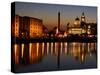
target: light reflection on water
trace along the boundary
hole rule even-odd
[[[96,45],[98,44],[94,43],[82,43],[74,42],[70,43],[64,42],[58,42],[52,43],[54,42],[48,43],[50,42],[44,43],[45,42],[40,43],[35,43],[23,44],[25,43],[19,44],[14,44],[13,46],[14,54],[13,52],[14,57],[13,62],[14,60],[14,64],[19,65],[27,64],[28,65],[32,65],[34,64],[36,66],[38,62],[38,65],[41,65],[42,62],[42,65],[48,64],[44,62],[47,61],[48,58],[49,62],[50,65],[55,64],[58,65],[56,64],[61,64],[59,65],[63,68],[61,69],[67,69],[68,66],[69,65],[67,64],[74,65],[74,66],[80,64],[79,66],[80,66],[80,68],[85,67],[85,68],[88,67],[88,64],[91,68],[93,65],[93,67],[95,66],[96,68],[96,56],[97,48],[96,48],[97,46]],[[53,60],[58,60],[58,53],[60,49],[60,53],[59,57],[60,55],[59,61],[60,59],[60,63],[54,62],[53,64],[53,61],[51,60],[55,59]],[[86,67],[85,65],[83,66],[82,64],[86,64]],[[75,68],[73,67],[72,65],[72,68]],[[70,68],[70,67],[68,68],[69,70]],[[74,67],[77,68],[79,67]],[[50,63],[51,61],[52,63]],[[57,58],[54,58],[55,57]]]

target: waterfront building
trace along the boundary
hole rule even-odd
[[[78,34],[78,35],[82,34],[87,33],[87,29],[86,20],[83,12],[82,14],[81,19],[80,21],[79,17],[76,17],[74,22],[73,25],[69,26],[68,28],[67,26],[68,32],[68,34]]]
[[[15,15],[12,20],[12,23],[11,28],[12,26],[11,31],[12,29],[11,33],[13,37],[27,38],[41,37],[43,33],[43,23],[41,19],[31,17],[25,16],[22,17],[22,16]]]
[[[12,22],[11,25],[12,23],[11,28],[11,35],[17,37],[19,37],[19,16],[17,14],[14,18],[13,16]]]
[[[19,34],[20,38],[28,38],[29,36],[29,32],[30,22],[30,18],[26,16],[22,17],[20,15],[19,25],[20,23],[19,30]]]
[[[80,26],[80,19],[77,17],[74,22],[74,24],[70,27],[69,28],[68,33],[71,34],[81,34],[82,32],[82,28]]]
[[[41,37],[43,33],[43,23],[41,19],[34,18],[30,18],[30,29],[29,30],[30,34],[30,38],[35,37]]]
[[[48,37],[49,36],[49,32],[47,27],[43,25],[42,30],[43,28],[43,30],[42,34],[43,32],[42,36],[44,37]]]

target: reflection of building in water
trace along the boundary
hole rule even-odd
[[[80,43],[72,43],[73,45],[73,56],[74,56],[76,60],[78,60],[80,56]]]
[[[44,47],[45,43],[43,41],[42,46],[42,55],[44,55],[44,49],[45,51]]]
[[[63,52],[63,43],[61,41],[60,46],[60,54],[64,53]]]
[[[85,56],[85,43],[82,43],[81,48],[81,63],[84,64]]]
[[[96,55],[95,52],[95,44],[97,43],[82,43],[81,50],[81,62],[83,65],[85,60],[86,56],[89,64],[90,62],[90,58],[93,54]]]
[[[55,46],[55,55],[57,55],[58,46],[56,45],[58,45],[56,41]]]
[[[54,45],[53,47],[53,42],[51,42],[51,51],[50,52],[52,56],[53,53],[53,49]]]
[[[13,49],[12,54],[13,63],[17,65],[18,64],[29,64],[38,63],[42,58],[43,57],[42,52],[42,44],[40,43],[32,43],[28,44],[14,44],[13,47],[12,51]]]
[[[90,58],[91,54],[90,56],[91,53],[90,52],[91,48],[90,50],[91,46],[91,43],[87,43],[88,48],[87,49],[87,56],[88,62],[90,62]]]
[[[23,64],[29,64],[29,45],[28,44],[24,44],[23,56],[22,61]],[[21,49],[21,51],[22,51],[22,50]],[[21,54],[22,54],[22,53],[21,52]]]
[[[30,62],[31,64],[38,63],[42,58],[43,57],[42,52],[42,44],[38,43],[30,43],[29,46],[29,56]]]
[[[87,54],[88,62],[90,62],[90,56],[95,55],[95,57],[97,52],[96,49],[96,43],[88,43],[88,49]],[[94,53],[94,54],[93,55],[93,53]]]
[[[20,54],[19,56],[20,48],[18,44],[14,44],[16,45],[13,45],[13,50],[15,50],[11,53],[13,53],[13,58],[12,56],[14,64],[19,64]]]
[[[64,51],[66,55],[68,53],[68,49],[67,42],[64,43],[64,48],[65,50]]]
[[[22,43],[21,46],[21,58],[23,58],[24,50],[24,43]]]
[[[21,64],[19,63],[26,64],[33,64],[37,63],[41,61],[43,57],[43,56],[47,55],[46,56],[50,54],[51,55],[59,56],[58,55],[58,51],[59,49],[60,53],[59,55],[63,55],[63,54],[67,56],[68,54],[68,56],[72,56],[76,61],[79,60],[80,60],[82,64],[84,64],[85,58],[86,57],[87,57],[89,62],[90,60],[90,56],[94,53],[96,56],[95,52],[96,52],[95,48],[96,50],[95,46],[96,48],[96,43],[81,43],[75,42],[71,43],[63,42],[59,43],[61,42],[57,42],[53,43],[54,42],[48,43],[50,42],[46,43],[42,42],[43,43],[35,43],[23,44],[25,43],[19,44],[14,44],[13,47],[13,52],[12,57],[13,55],[13,60],[14,64]]]
[[[47,41],[47,50],[46,51],[48,56],[49,50],[49,43]]]

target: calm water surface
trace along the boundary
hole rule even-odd
[[[96,68],[97,66],[97,44],[95,43],[87,43],[71,42],[72,43],[64,42],[58,42],[52,43],[54,42],[48,43],[50,42],[45,43],[43,42],[41,43],[35,43],[23,44],[25,43],[19,44],[14,44],[12,45],[13,49],[12,48],[13,52],[13,58],[14,64],[16,64],[15,68],[15,72],[29,72],[40,71],[57,70],[64,70],[79,69],[92,68]]]

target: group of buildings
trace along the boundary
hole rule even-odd
[[[78,15],[75,19],[73,24],[72,25],[68,22],[66,26],[66,30],[64,30],[64,31],[60,29],[60,11],[58,14],[58,27],[55,28],[55,35],[59,36],[60,37],[65,37],[69,35],[79,35],[77,36],[84,35],[96,35],[97,33],[96,32],[97,28],[97,24],[95,23],[88,23],[86,22],[86,18],[84,14],[84,11],[79,19]]]
[[[94,32],[96,32],[96,24],[95,25],[90,23],[86,23],[86,18],[83,11],[81,18],[77,17],[75,19],[74,23],[71,25],[69,22],[66,26],[66,30],[62,31],[60,28],[60,12],[58,12],[58,26],[54,28],[50,31],[48,31],[48,29],[43,25],[43,21],[40,19],[31,17],[23,16],[24,17],[17,15],[15,15],[12,20],[12,23],[11,28],[12,26],[11,30],[12,29],[11,33],[12,31],[12,35],[13,37],[28,38],[40,37],[47,36],[53,36],[62,37],[66,36],[65,37],[69,34],[73,34],[73,35],[77,34],[79,35],[83,34],[87,34],[89,35],[93,33]],[[94,25],[95,27],[93,27]]]
[[[11,30],[12,29],[11,33],[12,31],[12,36],[15,37],[26,38],[30,37],[31,38],[38,36],[38,37],[42,36],[43,30],[44,25],[43,27],[43,21],[40,19],[29,17],[26,16],[22,17],[18,15],[15,15],[15,17],[13,17],[12,26]]]

